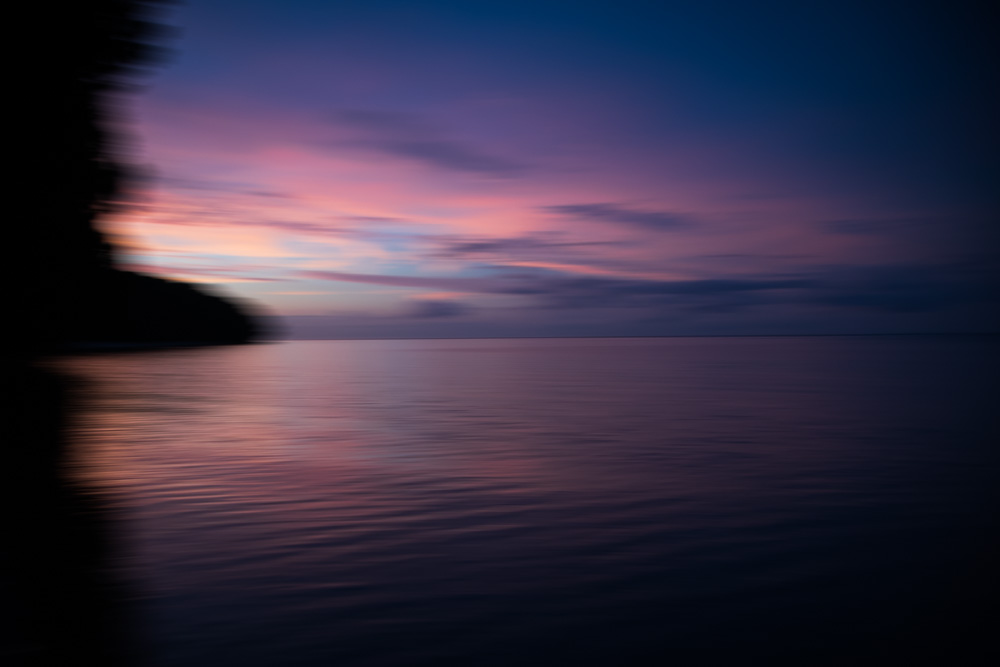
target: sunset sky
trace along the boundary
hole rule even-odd
[[[178,32],[165,41],[173,52],[128,100],[132,158],[149,173],[123,212],[107,222],[132,268],[205,284],[280,318],[284,335],[302,338],[996,331],[996,142],[987,25],[960,1],[933,10],[905,2],[584,1],[190,0],[162,15]]]

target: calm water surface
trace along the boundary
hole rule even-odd
[[[320,341],[86,356],[63,361],[88,386],[77,424],[76,467],[110,502],[117,543],[114,565],[127,585],[143,664],[158,667],[222,666],[527,665],[798,665],[917,664],[915,656],[944,656],[973,640],[971,605],[984,595],[996,466],[989,436],[995,435],[996,339],[945,337]]]

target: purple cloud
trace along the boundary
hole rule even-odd
[[[409,314],[412,317],[421,319],[438,318],[448,318],[462,315],[469,311],[469,308],[463,304],[457,302],[445,300],[419,300],[414,303],[412,309]]]
[[[362,133],[363,137],[347,141],[344,145],[371,150],[398,157],[402,157],[440,169],[497,177],[516,177],[525,169],[524,165],[512,160],[488,154],[478,149],[440,135],[438,131],[414,115],[402,113],[355,110],[343,110],[334,113],[335,121]]]
[[[603,241],[561,241],[555,232],[547,233],[543,232],[524,236],[508,237],[444,236],[438,237],[438,246],[433,252],[433,256],[452,258],[463,258],[480,257],[485,255],[528,256],[536,257],[559,253],[567,249],[591,246],[621,245],[617,242]]]
[[[345,272],[314,270],[305,270],[298,272],[298,276],[304,279],[337,281],[419,288],[441,289],[455,291],[486,293],[502,292],[502,286],[497,280],[488,278],[456,277],[435,277],[405,276],[374,274],[361,274]]]
[[[613,203],[592,203],[588,204],[557,205],[543,207],[543,210],[570,218],[609,223],[630,226],[648,230],[660,231],[686,228],[693,225],[693,221],[686,216],[670,212],[660,211],[648,211],[638,210]]]

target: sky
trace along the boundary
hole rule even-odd
[[[127,99],[127,158],[145,173],[106,228],[122,247],[126,267],[202,284],[205,289],[241,300],[273,319],[276,335],[294,338],[364,338],[997,332],[997,114],[988,24],[971,3],[737,1],[437,0],[190,0],[163,13],[169,54]]]

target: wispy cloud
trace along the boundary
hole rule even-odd
[[[672,212],[639,210],[615,203],[588,203],[584,204],[557,205],[542,207],[545,211],[569,218],[628,226],[655,231],[676,230],[692,227],[695,221],[688,216]]]
[[[802,278],[777,278],[709,280],[645,280],[586,275],[548,268],[493,266],[494,277],[439,277],[363,274],[329,271],[300,271],[301,278],[400,286],[425,289],[445,289],[460,293],[504,294],[535,297],[540,305],[559,308],[616,307],[646,306],[684,301],[708,307],[727,298],[731,303],[734,295],[742,294],[741,302],[750,301],[746,295],[776,290],[799,289],[813,286],[813,281]]]
[[[1000,304],[1000,273],[994,267],[976,262],[933,264],[907,264],[891,266],[845,266],[828,268],[820,274],[821,278],[808,296],[808,300],[817,304],[890,312],[926,312],[939,311],[958,305],[973,303],[987,303]]]
[[[222,192],[249,195],[259,197],[281,199],[289,199],[293,196],[289,193],[276,191],[254,183],[247,182],[212,180],[203,180],[165,176],[157,177],[156,182],[166,187],[174,189],[213,192]]]
[[[836,265],[804,270],[797,275],[765,275],[736,278],[657,281],[599,277],[539,276],[535,286],[545,305],[558,308],[625,307],[665,307],[704,311],[723,311],[753,306],[778,303],[833,307],[848,310],[890,313],[912,313],[942,311],[963,304],[1000,302],[1000,276],[995,269],[974,262],[944,264],[912,264],[889,266]]]
[[[685,280],[669,281],[637,280],[587,276],[545,281],[544,304],[549,307],[564,308],[598,308],[679,307],[694,310],[725,311],[775,300],[769,293],[787,290],[798,290],[812,286],[812,282],[806,279],[770,279],[762,278]]]
[[[491,267],[496,275],[488,277],[437,277],[376,275],[323,271],[304,271],[302,277],[420,288],[445,289],[460,293],[504,294],[528,296],[539,307],[550,309],[637,308],[699,312],[726,312],[769,304],[803,305],[888,313],[933,312],[963,304],[1000,301],[1000,279],[990,269],[969,265],[830,266],[819,269],[804,270],[798,274],[762,275],[727,278],[664,280],[587,275],[553,269],[501,266]]]
[[[856,235],[876,235],[887,234],[892,235],[928,229],[935,222],[930,218],[898,218],[884,219],[860,218],[858,219],[844,219],[824,221],[820,224],[824,230],[835,234]]]
[[[442,132],[417,116],[405,113],[358,110],[341,110],[333,114],[333,121],[359,135],[338,145],[360,148],[407,159],[436,168],[493,177],[509,178],[519,176],[527,166],[517,161],[494,155],[457,140],[444,136]]]
[[[143,222],[164,225],[186,227],[213,226],[240,227],[250,227],[305,234],[334,235],[351,233],[350,229],[338,225],[298,220],[258,218],[255,214],[221,208],[215,209],[205,208],[200,210],[165,210],[147,218]]]
[[[485,256],[502,256],[518,258],[526,256],[536,258],[541,255],[550,256],[554,253],[563,253],[568,250],[597,246],[621,245],[617,242],[605,241],[567,241],[557,232],[538,232],[538,233],[509,237],[462,236],[448,236],[440,235],[435,238],[436,246],[432,252],[435,256],[451,258],[470,258],[479,259]]]
[[[428,288],[467,293],[471,292],[488,293],[501,291],[501,284],[494,279],[473,277],[442,277],[408,276],[376,274],[363,274],[347,272],[312,270],[298,271],[298,276],[303,279],[338,281],[417,288]]]
[[[414,302],[408,314],[411,317],[422,319],[441,318],[448,318],[460,316],[470,311],[469,307],[459,302],[448,300],[422,299]]]
[[[122,265],[124,269],[158,276],[182,278],[199,282],[215,282],[219,283],[234,282],[273,282],[279,280],[276,278],[259,276],[262,267],[222,267],[188,266],[180,265],[168,266],[139,262],[132,262]]]

